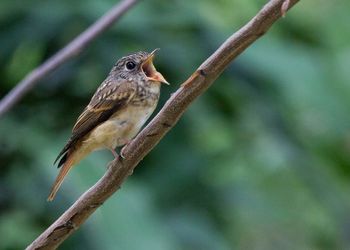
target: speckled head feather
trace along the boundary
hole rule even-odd
[[[140,51],[130,55],[126,56],[123,57],[116,62],[109,75],[115,77],[119,77],[123,79],[127,79],[130,77],[135,78],[135,77],[141,80],[145,81],[147,76],[145,74],[146,72],[142,68],[143,63],[149,58],[155,54],[155,53],[158,49],[150,53],[144,51]],[[128,67],[130,64],[130,66],[134,65],[134,67]]]
[[[116,62],[112,70],[123,70],[125,66],[126,62],[131,61],[135,63],[136,65],[140,65],[145,59],[147,59],[150,54],[150,53],[142,51],[140,51],[133,54],[126,56],[123,57]]]
[[[147,78],[146,77],[141,68],[142,62],[145,60],[142,55],[145,55],[145,59],[146,58],[146,54],[149,54],[146,52],[140,52],[124,57],[123,57],[116,62],[109,74],[109,77],[115,78],[128,79],[132,78],[132,79],[136,78],[141,80],[145,80]],[[128,69],[127,65],[133,66],[134,64],[134,67],[129,67]]]

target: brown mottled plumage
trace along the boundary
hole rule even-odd
[[[71,137],[54,162],[60,159],[57,167],[62,167],[49,195],[48,200],[52,201],[64,178],[71,168],[87,155],[93,151],[105,148],[111,150],[114,156],[118,156],[114,149],[127,143],[135,136],[152,113],[156,107],[159,98],[160,90],[160,83],[168,83],[164,78],[155,68],[152,61],[156,50],[151,53],[144,52],[140,52],[121,58],[114,66],[108,76],[96,91],[89,104],[78,118],[76,123],[73,128]]]

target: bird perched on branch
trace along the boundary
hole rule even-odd
[[[126,144],[136,135],[155,109],[159,99],[161,83],[168,83],[161,74],[155,68],[153,64],[153,59],[157,50],[150,53],[144,52],[140,52],[124,57],[117,61],[108,76],[99,87],[89,103],[77,120],[72,130],[72,134],[69,140],[56,159],[55,163],[59,160],[58,167],[61,168],[52,188],[48,201],[53,200],[59,188],[70,169],[91,152],[100,149],[109,149],[113,154],[116,159],[118,157],[115,148]]]

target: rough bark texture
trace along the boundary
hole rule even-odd
[[[300,0],[288,0],[288,6],[283,5],[284,0],[271,0],[262,8],[256,16],[243,27],[226,40],[181,86],[171,97],[156,116],[123,151],[125,159],[118,159],[113,161],[104,175],[96,184],[87,191],[60,217],[31,244],[27,249],[54,249],[60,245],[66,238],[79,228],[82,223],[117,190],[126,178],[131,175],[134,169],[137,165],[153,148],[161,139],[176,123],[184,112],[195,98],[202,94],[214,81],[235,57],[236,57],[253,42],[263,35],[282,14]]]
[[[68,60],[80,54],[83,50],[86,47],[95,39],[107,29],[112,26],[115,22],[133,6],[139,1],[137,0],[122,0],[92,25],[61,50],[47,60],[37,68],[32,71],[11,90],[0,102],[0,117],[13,107],[23,96],[42,80],[42,79]]]

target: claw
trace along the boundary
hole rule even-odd
[[[124,150],[130,143],[132,140],[127,140],[129,141],[125,141],[127,142],[125,143],[123,148],[121,149],[120,154],[121,158],[124,159],[125,159]]]
[[[123,149],[126,147],[123,147],[120,152],[120,156],[122,159],[126,159],[125,158],[123,151]]]

